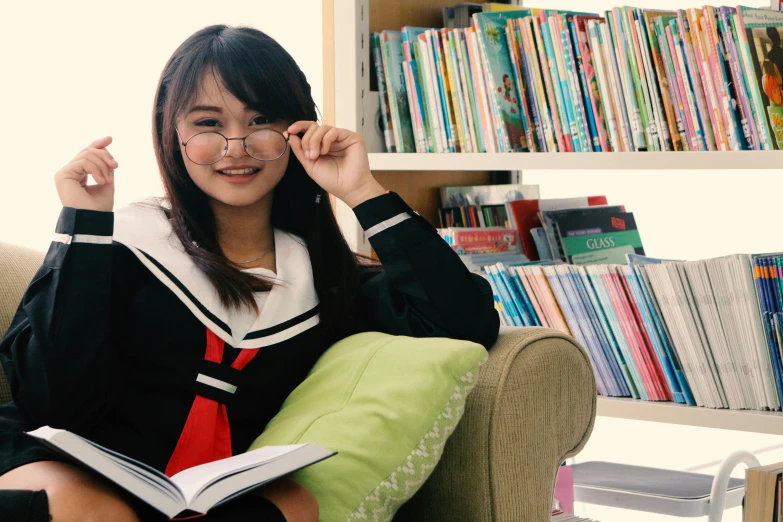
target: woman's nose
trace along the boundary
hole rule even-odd
[[[227,156],[238,158],[248,154],[243,147],[244,139],[242,138],[229,138],[228,141],[228,149],[226,153]]]

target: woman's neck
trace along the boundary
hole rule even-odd
[[[238,207],[224,204],[217,201],[212,201],[212,208],[215,216],[218,241],[226,257],[230,260],[236,262],[246,261],[260,256],[275,247],[273,229],[271,223],[271,197],[267,197],[250,206]],[[261,266],[269,268],[267,260],[274,259],[272,251],[258,262],[243,264],[242,268],[248,268]]]

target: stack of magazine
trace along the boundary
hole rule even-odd
[[[783,48],[781,44],[782,12],[745,7],[707,6],[669,11],[652,8],[615,7],[600,14],[528,7],[499,11],[497,5],[461,4],[444,10],[444,28],[407,26],[372,34],[372,46],[387,152],[568,152],[773,150],[783,147]]]
[[[783,402],[783,255],[736,255],[697,261],[674,261],[627,254],[625,264],[596,264],[583,266],[539,261],[512,266],[500,263],[482,267],[493,288],[496,305],[506,325],[551,327],[571,335],[585,347],[593,365],[600,395],[656,401],[668,401],[714,408],[778,410]]]
[[[462,186],[445,186],[440,189],[441,207],[439,212],[440,224],[439,233],[472,271],[481,273],[481,266],[490,263],[504,262],[507,266],[529,261],[527,249],[523,252],[520,235],[511,208],[512,203],[524,201],[539,201],[539,185],[505,184],[492,185]]]
[[[551,522],[599,522],[592,519],[586,518],[581,517],[570,514],[557,511],[553,511],[551,518]]]

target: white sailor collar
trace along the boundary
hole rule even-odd
[[[129,248],[148,269],[181,300],[202,323],[227,343],[236,348],[256,348],[276,344],[291,338],[319,324],[318,297],[315,290],[309,253],[303,241],[295,235],[274,228],[277,269],[276,285],[265,295],[259,293],[257,299],[260,311],[257,316],[251,311],[229,311],[221,302],[214,286],[202,271],[198,269],[186,252],[163,212],[143,205],[133,204],[115,211],[113,239]]]

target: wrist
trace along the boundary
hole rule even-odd
[[[350,192],[340,199],[352,209],[364,202],[375,197],[385,194],[387,192],[378,182],[373,179],[373,180],[365,185]]]

